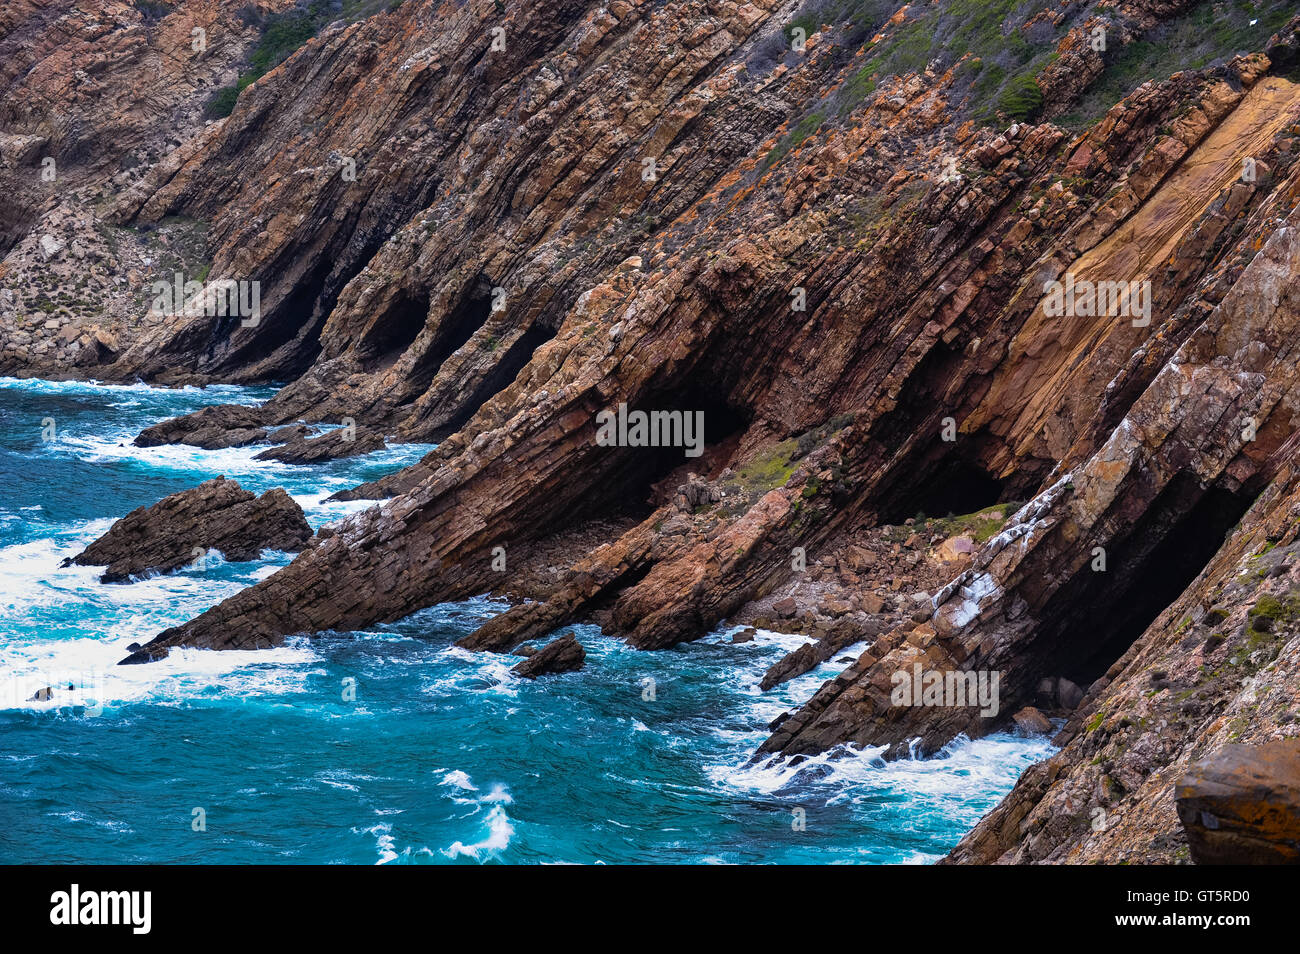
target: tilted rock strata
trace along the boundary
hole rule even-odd
[[[167,497],[152,506],[138,508],[114,523],[110,530],[64,564],[105,566],[102,582],[126,582],[132,577],[152,572],[166,573],[190,564],[214,548],[230,561],[252,560],[265,549],[300,551],[312,535],[301,508],[280,487],[268,491],[260,497],[239,487],[236,482],[219,477]]]
[[[1257,495],[1280,494],[1291,463],[1296,181],[1295,22],[1260,54],[1142,84],[1082,136],[1043,121],[980,129],[960,116],[960,63],[888,77],[834,122],[823,121],[870,57],[815,31],[803,55],[789,50],[779,3],[439,4],[409,2],[363,23],[333,26],[244,92],[232,117],[197,134],[111,204],[113,221],[139,227],[182,215],[207,222],[214,274],[262,283],[262,317],[254,324],[199,314],[116,344],[108,375],[162,381],[293,381],[261,408],[199,412],[141,437],[229,446],[266,440],[276,427],[351,419],[382,434],[441,443],[420,463],[344,496],[394,499],[324,530],[292,565],[152,641],[134,659],[158,658],[174,646],[246,648],[275,644],[290,633],[357,628],[498,586],[498,560],[532,552],[578,522],[608,520],[619,530],[555,574],[543,599],[514,607],[461,642],[501,652],[587,617],[645,650],[672,646],[789,587],[801,553],[816,560],[866,529],[923,511],[969,512],[1001,499],[1030,501],[935,598],[930,619],[894,619],[857,661],[775,728],[763,757],[814,752],[845,743],[933,751],[960,733],[983,733],[1037,700],[1045,677],[1088,687],[1071,725],[1107,696],[1135,698],[1146,669],[1130,669],[1168,621],[1146,622],[1241,539],[1218,545]],[[1037,80],[1045,117],[1063,116],[1104,66],[1083,41],[1099,17],[1119,44],[1183,11],[1185,3],[1138,3],[1041,15],[1069,32]],[[892,706],[892,674],[915,667],[1000,674],[1003,694],[995,721],[958,708]],[[703,453],[597,444],[596,414],[617,407],[705,413]],[[1068,279],[1150,282],[1150,322],[1046,311],[1045,283]],[[955,857],[1068,855],[1076,835],[1048,824],[1040,838],[1016,824],[978,830]],[[1004,808],[1013,813],[1056,797],[1044,767],[1029,771]],[[1177,848],[1177,829],[1152,788],[1164,848]],[[902,11],[878,26],[883,37],[907,25]],[[1281,711],[1269,711],[1257,731],[1280,732]],[[1097,606],[1096,632],[1083,628],[1080,606]],[[505,49],[488,47],[495,26],[505,27]],[[1051,772],[1092,772],[1062,761]]]

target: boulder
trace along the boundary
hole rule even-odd
[[[283,489],[275,488],[259,497],[221,476],[190,489],[167,497],[152,506],[138,508],[116,522],[106,533],[73,558],[64,561],[64,567],[71,564],[105,566],[101,581],[107,583],[123,582],[134,576],[150,572],[170,572],[194,561],[196,551],[218,550],[231,561],[251,560],[265,548],[296,552],[302,550],[312,534],[300,507]]]
[[[582,669],[585,663],[585,651],[572,632],[570,632],[546,645],[513,667],[511,671],[522,678],[534,679],[542,675],[569,672]]]
[[[1048,733],[1052,731],[1052,724],[1041,711],[1034,707],[1027,706],[1013,715],[1013,720],[1017,728],[1024,733],[1039,735]]]
[[[786,619],[794,617],[798,611],[798,605],[796,601],[793,597],[786,597],[776,601],[772,605],[772,610],[779,618]]]
[[[1198,864],[1300,864],[1300,739],[1294,738],[1260,744],[1231,744],[1192,765],[1175,787],[1176,811],[1186,833],[1193,861]]]

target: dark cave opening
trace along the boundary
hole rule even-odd
[[[703,452],[698,456],[687,456],[683,446],[657,447],[597,447],[602,454],[611,454],[612,460],[593,489],[576,511],[584,517],[615,515],[643,518],[655,510],[653,499],[654,487],[679,468],[705,474],[709,451],[749,427],[751,417],[747,410],[732,406],[726,400],[705,389],[695,388],[674,397],[652,395],[630,407],[628,411],[679,411],[685,414],[702,413],[703,439],[696,442]]]
[[[404,297],[385,315],[377,318],[362,336],[357,348],[360,359],[367,370],[372,371],[393,363],[407,350],[424,328],[427,321],[430,302],[429,295],[409,290]]]
[[[491,317],[493,283],[481,276],[472,288],[458,300],[443,320],[434,338],[412,368],[410,379],[416,393],[424,392],[447,359],[464,345]],[[423,318],[421,324],[401,347],[386,360],[396,360],[407,348],[423,328]]]
[[[514,381],[539,347],[553,338],[555,333],[552,329],[534,324],[512,343],[486,376],[477,385],[469,398],[464,401],[455,415],[445,424],[432,432],[431,439],[441,441],[464,426],[483,404]]]
[[[1125,540],[1105,552],[1105,571],[1095,571],[1096,553],[1053,598],[1054,612],[1040,628],[1033,650],[1041,676],[1063,675],[1084,689],[1107,671],[1169,605],[1186,590],[1222,546],[1226,534],[1236,525],[1253,501],[1249,494],[1212,487],[1203,491],[1194,475],[1180,474],[1166,487]]]
[[[923,514],[929,517],[941,517],[974,513],[1000,502],[1004,488],[1004,482],[989,475],[983,469],[960,458],[950,457],[937,464],[935,468],[926,478],[898,488],[892,499],[881,511],[879,521],[885,524],[900,524],[908,518]]]

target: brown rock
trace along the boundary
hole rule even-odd
[[[512,668],[512,672],[523,678],[534,679],[542,675],[576,671],[583,668],[585,661],[585,651],[572,632],[554,640]]]
[[[138,508],[121,519],[77,556],[64,561],[65,566],[70,564],[107,566],[100,580],[106,583],[126,582],[133,576],[151,572],[167,573],[195,561],[195,551],[219,550],[230,561],[252,560],[264,549],[299,551],[313,535],[300,507],[280,487],[266,492],[260,498],[220,476],[185,491],[167,497],[152,506]]]
[[[368,454],[385,449],[387,445],[382,435],[370,429],[355,431],[346,426],[317,437],[297,436],[281,446],[271,448],[256,455],[256,460],[276,460],[284,463],[307,464]]]
[[[1015,713],[1012,718],[1018,729],[1027,734],[1046,734],[1052,730],[1051,722],[1035,707],[1027,706]]]
[[[1258,744],[1230,744],[1191,766],[1175,788],[1177,813],[1185,831],[1193,860],[1198,864],[1300,864],[1300,738]]]
[[[787,619],[795,617],[798,612],[799,608],[797,601],[792,597],[786,597],[776,601],[772,605],[772,609],[778,618]]]

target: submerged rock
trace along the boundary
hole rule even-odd
[[[1193,860],[1198,864],[1300,864],[1300,738],[1257,744],[1232,744],[1191,766],[1175,788],[1176,811],[1185,831]]]
[[[585,663],[585,651],[572,632],[567,633],[526,658],[511,669],[513,673],[523,678],[534,679],[542,675],[569,672],[582,669]]]
[[[152,506],[138,508],[113,524],[108,531],[79,554],[62,564],[107,566],[100,581],[113,584],[147,572],[170,572],[190,563],[211,549],[219,550],[228,561],[253,560],[264,548],[300,552],[312,535],[301,508],[281,487],[270,490],[259,497],[221,476],[167,497]]]

